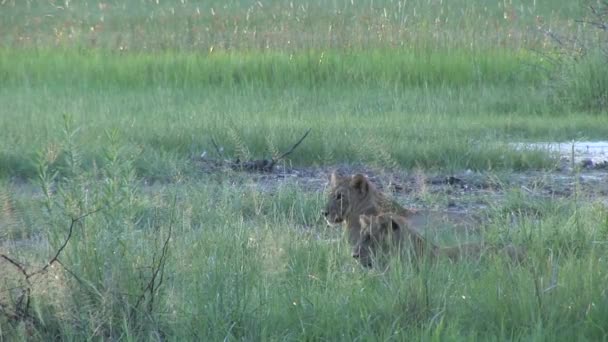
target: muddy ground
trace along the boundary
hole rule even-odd
[[[569,158],[560,157],[554,169],[545,171],[524,171],[476,172],[469,170],[452,173],[431,172],[420,170],[390,170],[364,165],[338,165],[331,167],[288,167],[279,164],[272,173],[248,172],[236,172],[229,170],[223,174],[218,169],[218,165],[200,161],[203,176],[217,176],[219,171],[223,180],[235,184],[245,184],[259,191],[272,193],[282,186],[295,186],[307,192],[324,193],[327,189],[329,176],[334,169],[345,175],[364,173],[379,189],[405,207],[416,209],[418,213],[411,220],[412,226],[422,232],[429,232],[436,243],[450,245],[479,238],[478,229],[495,221],[502,227],[507,222],[509,229],[517,229],[522,216],[537,218],[545,214],[546,208],[556,201],[575,199],[608,206],[608,169],[604,160],[587,161],[584,157],[573,162]],[[325,225],[321,215],[316,225]],[[225,176],[232,173],[235,177]]]
[[[585,157],[576,154],[574,162],[565,154],[573,152],[564,148],[563,154],[557,156],[555,169],[545,171],[523,171],[475,172],[467,169],[453,173],[432,172],[421,170],[392,170],[366,165],[348,165],[292,167],[279,163],[269,172],[233,171],[230,166],[212,159],[200,159],[195,162],[200,171],[200,179],[215,179],[228,186],[249,186],[258,191],[272,193],[282,186],[294,186],[306,192],[315,193],[324,193],[328,185],[328,177],[334,169],[346,174],[364,173],[382,191],[393,198],[403,206],[424,212],[445,213],[447,220],[474,217],[476,222],[498,211],[515,216],[528,213],[521,211],[542,211],[542,203],[558,200],[578,198],[578,200],[608,205],[608,170],[605,150],[596,148],[584,148]],[[19,196],[36,198],[41,195],[38,187],[32,184],[20,182],[11,187],[19,190]],[[1,234],[11,225],[0,216],[0,246],[7,242],[8,234]],[[144,192],[154,192],[158,190],[158,185],[144,185]],[[443,226],[435,221],[431,222],[424,218],[432,226]],[[323,225],[322,217],[316,224]],[[602,152],[589,155],[593,150]],[[466,228],[477,225],[466,224]],[[31,241],[31,236],[25,240]]]
[[[367,175],[378,188],[392,195],[405,206],[416,208],[437,205],[446,210],[471,212],[502,203],[509,192],[523,191],[528,197],[541,199],[568,198],[576,194],[579,198],[596,199],[606,203],[608,199],[608,141],[580,141],[574,142],[513,143],[514,149],[535,149],[544,151],[555,158],[555,169],[543,171],[523,171],[475,172],[468,170],[453,173],[443,173],[419,171],[390,170],[362,165],[337,165],[329,167],[290,167],[278,162],[272,173],[249,172],[244,176],[250,180],[249,184],[265,191],[271,191],[282,184],[293,183],[308,191],[323,191],[327,185],[328,176],[332,171],[337,170],[344,174],[362,173]],[[204,175],[226,171],[226,164],[204,158],[197,161]]]
[[[540,200],[547,199],[570,198],[576,195],[581,199],[590,200],[598,200],[608,204],[608,169],[605,162],[590,163],[585,159],[573,164],[566,158],[562,158],[555,169],[546,171],[524,171],[476,172],[469,170],[452,173],[442,173],[417,170],[390,170],[362,165],[338,165],[330,167],[287,167],[283,165],[276,166],[273,173],[260,173],[256,172],[240,173],[247,180],[247,184],[265,192],[272,192],[282,185],[295,185],[304,190],[314,192],[325,191],[328,184],[328,176],[335,170],[346,175],[361,173],[366,175],[379,189],[392,196],[400,203],[408,207],[467,212],[474,212],[493,206],[497,206],[504,202],[510,194],[520,192],[527,198]],[[208,170],[208,163],[200,162],[204,175],[218,170]]]

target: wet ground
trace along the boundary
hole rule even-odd
[[[524,143],[512,143],[511,145],[517,149],[531,149],[544,151],[554,155],[559,159],[568,161],[577,165],[582,165],[588,168],[593,168],[608,167],[608,141],[573,141],[571,142],[546,142]]]
[[[247,184],[260,190],[271,192],[283,185],[295,185],[305,191],[322,192],[327,188],[329,174],[335,169],[344,174],[364,173],[380,189],[394,198],[405,207],[446,213],[446,215],[461,214],[472,216],[484,216],[486,212],[493,210],[509,210],[513,198],[523,198],[534,211],[535,203],[554,200],[575,198],[588,201],[598,201],[608,206],[608,142],[577,142],[575,143],[526,143],[514,144],[515,148],[541,149],[554,156],[556,161],[556,168],[549,170],[521,171],[477,172],[466,170],[449,174],[423,171],[390,170],[362,165],[338,165],[330,167],[287,167],[279,164],[272,173],[248,173],[243,175],[247,180]],[[211,171],[209,161],[200,161],[203,173],[217,172],[217,169]]]
[[[277,167],[273,173],[244,173],[240,172],[235,174],[236,183],[245,184],[259,191],[272,193],[282,186],[295,186],[307,192],[323,193],[327,190],[329,176],[334,169],[344,174],[361,173],[367,175],[377,188],[393,198],[404,207],[416,209],[419,213],[411,219],[413,226],[422,232],[429,231],[435,242],[442,245],[453,245],[466,241],[476,240],[480,236],[474,232],[489,222],[500,220],[499,225],[504,225],[506,219],[510,228],[517,229],[521,216],[538,217],[544,214],[553,201],[570,200],[576,198],[580,201],[598,202],[608,206],[608,169],[600,164],[586,165],[583,159],[577,159],[574,164],[566,157],[558,159],[556,169],[544,171],[527,171],[475,172],[467,170],[449,174],[423,171],[386,170],[362,165],[338,165],[331,167]],[[317,224],[324,225],[321,218]]]
[[[573,144],[522,144],[519,148],[545,148],[556,157],[556,166],[553,170],[537,171],[523,171],[475,172],[468,169],[453,173],[432,172],[421,170],[389,170],[367,165],[341,165],[317,167],[289,167],[279,162],[272,173],[252,172],[237,172],[214,161],[204,159],[196,161],[201,170],[200,178],[219,179],[227,186],[248,186],[257,191],[272,193],[282,186],[296,187],[305,192],[322,193],[326,190],[330,173],[336,169],[345,174],[364,173],[381,190],[405,207],[417,209],[422,212],[431,210],[458,219],[459,215],[469,217],[484,217],[488,213],[498,210],[505,212],[510,210],[519,211],[523,205],[513,205],[513,202],[524,201],[523,207],[527,206],[534,212],[536,204],[556,200],[576,198],[591,202],[598,202],[608,206],[608,142],[586,143]],[[40,196],[38,187],[27,182],[14,185],[12,189],[19,189],[20,196],[35,198]],[[152,192],[164,185],[143,186]],[[0,222],[0,228],[7,226],[8,222]],[[442,225],[435,222],[431,225]],[[423,221],[428,218],[420,217]]]

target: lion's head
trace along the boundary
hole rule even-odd
[[[336,225],[344,222],[347,229],[349,242],[353,245],[357,242],[360,234],[360,215],[377,215],[381,213],[393,213],[401,217],[408,217],[412,215],[414,211],[401,207],[396,201],[389,199],[370,182],[367,177],[361,174],[356,174],[352,176],[341,176],[334,171],[329,177],[330,187],[327,203],[322,213],[329,225]]]
[[[326,206],[322,213],[329,225],[334,225],[339,224],[345,221],[352,220],[353,213],[358,217],[363,209],[373,203],[373,195],[376,191],[364,175],[358,174],[351,176],[341,176],[334,172],[330,176],[330,189]]]
[[[352,256],[360,262],[364,266],[368,267],[372,266],[372,259],[379,257],[381,253],[387,252],[392,247],[399,244],[401,237],[401,231],[403,222],[399,222],[400,219],[390,214],[382,214],[377,216],[360,215],[360,219],[361,229],[359,238],[353,249]]]

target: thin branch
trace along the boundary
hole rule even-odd
[[[16,268],[24,275],[25,279],[29,282],[28,277],[29,279],[28,274],[24,267],[19,263],[11,258],[3,254],[0,254],[0,258],[1,257],[10,263]]]
[[[80,216],[76,218],[72,218],[68,234],[65,240],[61,246],[60,246],[55,255],[43,268],[28,275],[27,278],[29,278],[37,274],[45,272],[53,263],[57,261],[59,256],[65,248],[70,240],[73,233],[73,229],[76,223],[90,215],[100,210],[102,208],[98,208],[94,210]]]
[[[102,208],[98,208],[85,214],[75,218],[72,218],[67,237],[54,256],[45,266],[38,270],[31,273],[28,273],[24,266],[15,260],[1,253],[0,257],[11,264],[21,272],[27,285],[21,287],[24,291],[15,304],[15,314],[12,314],[14,318],[18,319],[33,318],[29,313],[31,298],[31,291],[32,285],[30,278],[38,274],[45,272],[53,263],[57,262],[64,267],[67,271],[78,279],[75,275],[60,262],[58,258],[67,245],[72,236],[75,223],[92,214],[100,210]]]
[[[229,162],[230,167],[235,170],[259,171],[264,172],[272,172],[275,165],[279,160],[283,159],[292,153],[303,141],[307,137],[311,130],[310,127],[301,138],[287,151],[278,157],[277,158],[254,160],[250,160],[242,162],[238,157],[234,162]],[[222,151],[219,147],[213,138],[211,138],[211,142],[215,149],[217,154],[224,159],[224,155]],[[227,160],[223,160],[227,162]]]
[[[19,298],[19,300],[14,304],[15,308],[15,312],[14,317],[23,318],[27,317],[29,309],[30,303],[30,296],[32,284],[29,279],[30,276],[22,265],[8,256],[1,254],[0,256],[11,264],[16,268],[23,274],[26,285],[18,287],[21,289],[24,289],[24,291]],[[24,298],[25,300],[25,305],[22,305]]]
[[[299,141],[294,144],[291,148],[291,149],[284,153],[279,157],[275,159],[273,159],[274,162],[278,161],[284,158],[293,152],[302,142],[307,136],[310,132],[312,128],[309,128]]]
[[[174,213],[172,213],[169,225],[169,229],[167,237],[164,242],[158,264],[153,266],[154,270],[152,276],[150,280],[139,297],[134,307],[137,308],[145,298],[146,293],[150,292],[150,297],[149,309],[151,312],[154,299],[154,293],[161,285],[163,281],[164,273],[164,267],[166,263],[166,259],[168,251],[170,238],[171,240],[173,226],[175,217]],[[175,195],[173,206],[173,210],[175,210],[177,198],[177,195]],[[153,263],[155,263],[156,256],[153,256]],[[159,278],[158,284],[155,283],[158,276]]]

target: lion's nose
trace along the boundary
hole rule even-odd
[[[329,212],[325,210],[323,210],[322,209],[321,214],[326,217],[329,215]]]
[[[354,251],[353,249],[352,257],[356,259],[358,259],[360,256],[359,249],[355,249]]]

